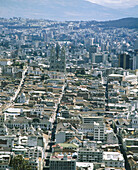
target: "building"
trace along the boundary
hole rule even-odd
[[[78,152],[78,160],[76,161],[81,162],[102,162],[103,158],[103,152],[100,150],[95,150],[92,148],[80,148]]]
[[[123,146],[125,150],[135,152],[138,150],[138,138],[123,138]]]
[[[15,71],[14,67],[7,65],[3,67],[2,70],[2,75],[5,76],[5,75],[8,76],[14,76],[15,72]]]
[[[21,95],[19,96],[17,101],[20,103],[25,103],[26,102],[26,98],[25,93],[21,93]]]
[[[137,51],[138,49],[138,37],[137,40],[135,42],[134,46],[134,50]]]
[[[0,59],[0,65],[3,66],[11,65],[12,63],[10,59]]]
[[[66,170],[64,169],[69,170],[76,170],[76,160],[70,159],[67,158],[67,155],[63,155],[65,156],[61,159],[54,158],[50,158],[49,170]]]
[[[118,152],[103,152],[103,162],[104,162],[106,167],[119,167],[123,168],[125,165],[125,161],[122,154]]]
[[[132,117],[131,123],[131,127],[137,129],[138,129],[138,116],[136,115],[133,119]]]
[[[55,49],[53,46],[51,50],[50,61],[50,69],[51,71],[64,72],[66,71],[66,60],[65,49],[64,47],[60,48],[59,44],[57,44]]]
[[[104,53],[92,53],[92,63],[103,63],[107,62],[108,58],[108,54]]]
[[[6,170],[10,169],[10,164],[11,158],[14,154],[10,152],[2,151],[0,151],[0,170]]]
[[[104,141],[105,139],[105,127],[104,123],[101,122],[99,123],[94,122],[94,140],[97,141]]]
[[[55,136],[56,140],[56,143],[61,143],[65,142],[70,139],[74,137],[75,136],[75,132],[71,131],[61,131],[57,132]]]
[[[93,170],[94,166],[93,163],[85,162],[76,162],[76,166],[77,170]]]
[[[27,151],[24,156],[27,158],[34,157],[32,158],[37,158],[42,157],[40,158],[44,159],[44,155],[43,148],[39,146],[35,146],[37,147],[31,147],[27,148]]]
[[[124,54],[120,54],[119,57],[118,63],[119,62],[118,66],[124,69],[133,69],[136,67],[133,66],[136,59],[134,58],[137,58],[129,55],[130,54],[125,53]]]
[[[89,116],[85,117],[87,116],[82,116],[82,123],[85,124],[91,124],[95,122],[103,122],[103,117],[97,116],[93,117],[95,116],[91,116],[87,117]]]

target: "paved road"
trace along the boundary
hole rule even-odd
[[[5,107],[2,111],[3,112],[13,105],[15,100],[17,97],[20,91],[25,78],[25,75],[28,70],[28,65],[25,70],[24,70],[22,74],[22,78],[19,85],[17,91],[16,89],[15,95],[11,98],[10,103],[7,103]]]

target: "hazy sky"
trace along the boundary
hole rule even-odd
[[[85,0],[83,1],[87,1],[99,4],[105,6],[115,8],[119,7],[120,8],[127,8],[132,7],[136,5],[138,5],[138,0]],[[5,2],[3,3],[7,2],[5,1],[10,2],[8,1],[16,3],[17,2],[21,2],[19,1],[24,2],[28,2],[26,1],[34,3],[39,3],[43,4],[44,2],[44,4],[49,1],[56,1],[54,0],[0,0],[0,3]],[[58,1],[55,3],[59,3],[57,2],[64,4],[64,2],[68,1],[66,0],[59,0],[61,1],[56,0]],[[73,1],[77,1],[79,0],[75,0]]]
[[[138,5],[138,0],[85,0],[88,1],[102,5],[114,8],[119,7],[119,8],[132,7],[136,5]]]

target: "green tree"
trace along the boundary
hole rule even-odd
[[[13,169],[14,170],[32,170],[32,167],[30,166],[28,161],[24,159],[22,155],[17,155],[19,156],[15,156],[11,161],[11,166]]]

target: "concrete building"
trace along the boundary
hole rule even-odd
[[[106,167],[119,167],[123,168],[125,165],[125,161],[122,154],[118,152],[103,152],[103,162],[104,162]]]
[[[101,122],[99,123],[94,122],[94,140],[99,141],[104,141],[105,139],[105,127],[104,123]]]
[[[92,116],[87,117],[89,116],[85,117],[87,116],[82,116],[82,123],[85,124],[90,124],[96,122],[103,122],[103,117],[99,116],[94,116],[96,117]]]
[[[9,167],[10,163],[11,157],[13,154],[10,152],[2,151],[0,151],[0,170],[6,170],[10,169],[10,165]]]
[[[106,62],[108,58],[108,54],[102,53],[92,53],[92,63],[106,63]]]
[[[11,65],[12,63],[10,59],[0,59],[0,65],[2,66]]]
[[[137,129],[138,129],[138,116],[136,115],[133,119],[132,117],[131,123],[131,127]]]
[[[59,131],[58,133],[57,131],[55,138],[56,136],[56,143],[63,143],[72,138],[75,136],[75,132],[71,131]]]
[[[81,162],[102,162],[103,158],[103,152],[99,150],[95,150],[92,148],[80,148],[78,152],[78,160],[76,161]]]
[[[130,69],[128,68],[132,69],[133,62],[133,58],[129,55],[125,53],[124,54],[120,54],[119,57],[119,65],[118,66],[123,68],[126,69]]]
[[[54,158],[50,158],[50,161],[49,170],[66,170],[64,169],[69,170],[76,170],[76,160],[68,159],[67,160],[67,155],[63,155],[65,156],[61,159]]]

